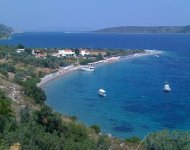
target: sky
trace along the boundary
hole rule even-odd
[[[121,26],[148,26],[171,25],[190,25],[190,0],[0,0],[0,22],[11,27],[18,30],[25,31],[89,31],[103,28]]]

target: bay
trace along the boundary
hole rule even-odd
[[[14,45],[21,43],[29,47],[69,47],[108,48],[143,49],[155,49],[164,51],[159,57],[148,56],[124,60],[109,64],[97,66],[94,73],[78,71],[71,73],[46,84],[43,88],[47,96],[47,104],[55,110],[65,114],[77,116],[78,120],[83,122],[89,126],[93,124],[99,125],[104,133],[110,133],[114,136],[123,138],[133,136],[137,136],[142,137],[151,132],[167,128],[172,129],[177,129],[190,130],[190,122],[189,118],[190,114],[190,42],[190,34],[106,34],[84,33],[73,33],[69,34],[63,33],[25,33],[23,34],[16,34],[9,40],[1,40],[0,44],[8,44]],[[163,85],[167,79],[172,89],[172,93],[165,93],[162,91]],[[107,96],[103,98],[97,95],[98,88],[104,88],[107,92]]]

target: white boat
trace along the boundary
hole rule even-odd
[[[81,69],[85,71],[92,71],[90,72],[95,71],[95,68],[91,66],[87,66],[89,67],[82,67]]]
[[[105,97],[106,95],[106,91],[102,89],[99,89],[98,92],[99,95]]]
[[[161,56],[158,55],[154,55],[159,58]]]
[[[171,90],[170,85],[167,83],[166,82],[163,88],[164,91],[166,92],[170,92]]]

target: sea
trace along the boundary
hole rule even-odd
[[[44,85],[43,88],[47,96],[47,104],[54,110],[66,115],[76,116],[78,121],[90,126],[95,124],[101,127],[101,133],[110,134],[115,137],[125,138],[134,136],[143,137],[152,132],[167,129],[175,130],[173,129],[190,130],[190,34],[114,34],[92,33],[67,33],[51,32],[47,33],[32,33],[14,34],[11,39],[5,40],[0,40],[0,45],[15,45],[21,43],[27,47],[42,48],[85,48],[138,49],[155,49],[163,52],[158,56],[153,55],[127,59],[112,63],[99,65],[95,67],[95,72],[86,72],[79,70],[65,75]],[[170,84],[172,91],[168,93],[163,92],[163,87],[166,80]],[[101,88],[107,91],[107,97],[101,97],[96,93]]]

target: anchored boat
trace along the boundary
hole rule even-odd
[[[82,67],[81,69],[84,71],[88,71],[92,72],[95,71],[95,68],[91,66],[86,66],[88,67]]]
[[[166,92],[170,92],[171,90],[170,85],[167,83],[166,82],[163,88],[164,91]]]
[[[102,89],[99,89],[98,92],[99,95],[105,97],[106,95],[106,91]]]

